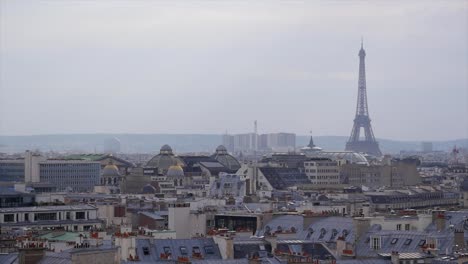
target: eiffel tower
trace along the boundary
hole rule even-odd
[[[359,64],[358,98],[357,101],[356,114],[353,127],[350,138],[346,144],[345,150],[350,151],[366,153],[377,157],[383,156],[379,148],[379,145],[374,136],[371,125],[371,120],[369,117],[367,99],[366,85],[365,62],[365,58],[366,54],[363,48],[363,43],[361,40],[361,48],[359,52],[360,63]],[[363,140],[360,139],[361,128],[363,128],[364,134]]]

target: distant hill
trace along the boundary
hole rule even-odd
[[[121,145],[121,151],[129,153],[157,153],[163,144],[168,144],[177,152],[213,152],[218,145],[221,144],[222,139],[221,135],[205,134],[68,134],[64,135],[43,135],[21,136],[0,136],[0,152],[20,152],[28,149],[33,150],[50,151],[101,152],[103,151],[103,144],[106,139],[113,137],[119,138]],[[400,150],[420,150],[421,142],[415,141],[401,141],[382,139],[377,139],[380,143],[381,148],[384,153],[399,153]],[[325,150],[343,150],[348,137],[342,136],[316,136],[314,139],[315,144],[321,147]],[[450,150],[455,145],[462,147],[468,146],[468,139],[457,139],[459,140],[441,141],[433,141],[434,146],[434,150]],[[307,145],[309,140],[309,136],[297,136],[296,143],[298,147]]]

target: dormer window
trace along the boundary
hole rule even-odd
[[[420,243],[419,241],[418,246],[422,247],[423,246],[427,243],[426,242],[425,240],[420,240]]]
[[[282,228],[281,226],[277,226],[276,232],[279,233],[281,233],[283,229]]]
[[[181,256],[182,255],[187,255],[187,248],[185,246],[181,246],[180,249]]]
[[[349,231],[345,229],[345,230],[342,231],[342,235],[345,239],[348,235],[349,233]]]
[[[320,234],[319,239],[323,239],[324,235],[325,237],[326,231],[323,227],[320,232]]]
[[[308,235],[307,233],[306,239],[310,239],[310,238],[314,232],[315,231],[311,228],[308,229]]]
[[[332,232],[330,240],[331,239],[332,240],[337,236],[338,232],[336,229],[333,229]]]
[[[371,248],[375,250],[379,250],[381,247],[381,241],[380,237],[372,237],[371,240],[372,244],[371,242]]]
[[[396,244],[398,242],[398,238],[393,238],[391,242],[392,245]]]
[[[410,245],[412,241],[412,239],[406,239],[405,243],[403,244],[406,245]]]

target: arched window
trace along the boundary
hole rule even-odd
[[[344,229],[342,232],[342,236],[345,238],[348,236],[349,232],[348,230]]]
[[[323,228],[320,230],[320,234],[319,239],[323,239],[323,238],[325,235],[327,231]]]
[[[283,229],[281,226],[277,226],[276,232],[280,233],[284,230]]]
[[[311,228],[308,228],[308,232],[306,238],[306,239],[310,239],[312,235],[314,232],[315,231]]]
[[[332,230],[331,239],[330,237],[331,241],[333,239],[335,239],[336,235],[337,237],[338,231],[335,229]]]

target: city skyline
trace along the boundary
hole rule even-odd
[[[2,1],[1,6],[0,135],[17,135],[96,133],[138,133],[211,134],[253,132],[253,120],[259,120],[259,133],[284,131],[306,136],[312,128],[314,135],[348,135],[354,115],[358,75],[358,52],[362,35],[366,46],[368,96],[373,128],[377,137],[399,140],[444,140],[467,138],[466,46],[466,3],[420,2],[375,4],[354,2],[346,4],[314,3],[203,3],[181,4],[138,2],[74,2],[67,4],[56,2],[24,2]]]

